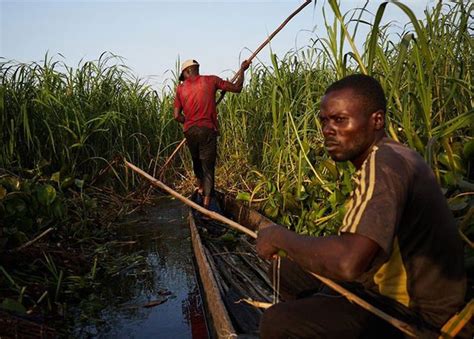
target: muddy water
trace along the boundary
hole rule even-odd
[[[146,258],[146,264],[131,268],[120,274],[110,285],[111,303],[99,312],[99,320],[93,324],[82,324],[75,330],[75,336],[127,338],[207,338],[207,329],[194,268],[190,236],[187,220],[188,209],[178,201],[166,198],[159,200],[155,206],[147,208],[129,223],[124,223],[120,233],[130,242],[137,241],[131,245],[125,242],[119,255],[139,253]]]

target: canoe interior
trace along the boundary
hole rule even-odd
[[[205,220],[200,213],[190,210],[190,223],[193,246],[202,286],[204,291],[207,310],[211,317],[212,326],[215,336],[221,338],[234,337],[245,338],[258,337],[258,327],[262,311],[239,300],[249,298],[256,301],[271,302],[273,297],[273,290],[268,274],[270,263],[258,257],[256,253],[253,239],[237,231],[231,230],[225,225],[213,220]],[[219,194],[218,198],[220,207],[223,215],[255,231],[259,224],[270,222],[267,218],[229,197]]]

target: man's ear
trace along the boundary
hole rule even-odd
[[[374,126],[376,130],[380,130],[384,128],[385,124],[385,113],[381,110],[375,111],[377,112],[372,113],[372,118],[374,122]]]

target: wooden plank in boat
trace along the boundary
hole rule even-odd
[[[238,337],[229,317],[227,310],[225,307],[212,271],[205,254],[202,242],[199,234],[191,210],[189,213],[189,221],[193,248],[201,280],[205,294],[206,301],[211,317],[214,329],[218,338],[233,338]]]

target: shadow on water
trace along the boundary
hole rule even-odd
[[[128,240],[116,255],[131,255],[139,253],[145,257],[145,265],[135,266],[124,271],[112,281],[107,283],[105,299],[111,300],[98,312],[96,321],[77,323],[73,332],[75,337],[80,337],[167,338],[207,338],[207,330],[193,262],[193,255],[187,218],[188,209],[178,201],[166,198],[158,200],[155,206],[148,207],[137,215],[132,216],[130,222],[124,223],[119,234]]]

